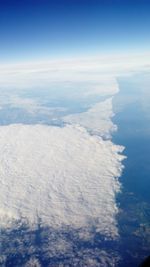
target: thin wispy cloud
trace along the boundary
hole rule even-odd
[[[114,78],[115,76],[129,74],[133,72],[138,71],[144,68],[146,69],[150,69],[150,54],[136,55],[127,55],[105,56],[90,58],[83,58],[63,60],[34,62],[15,64],[7,65],[9,64],[0,64],[0,87],[9,88],[18,88],[20,89],[30,87],[30,88],[39,86],[37,87],[49,86],[49,82],[82,82],[84,81],[97,83],[103,81],[101,80],[107,81]]]

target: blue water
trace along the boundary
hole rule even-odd
[[[114,97],[113,103],[116,114],[113,120],[118,127],[118,131],[113,135],[113,141],[126,147],[124,152],[127,158],[124,162],[124,171],[122,177],[120,178],[122,185],[122,192],[118,197],[118,205],[120,205],[120,212],[118,217],[120,234],[121,238],[120,243],[120,251],[123,260],[120,264],[120,267],[130,266],[134,267],[138,266],[141,261],[150,254],[150,104],[150,95],[148,92],[148,87],[150,84],[149,80],[150,75],[140,74],[130,77],[122,78],[118,79],[120,90],[119,94]]]

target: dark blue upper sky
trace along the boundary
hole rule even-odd
[[[0,61],[4,62],[36,59],[37,60],[63,57],[82,56],[107,53],[119,53],[131,51],[139,51],[144,52],[150,48],[150,0],[129,0],[70,0],[12,0],[0,0]]]

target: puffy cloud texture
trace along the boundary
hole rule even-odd
[[[122,167],[121,162],[123,158],[119,153],[122,152],[122,147],[114,145],[111,141],[105,141],[100,137],[90,135],[84,128],[75,126],[67,126],[62,128],[56,127],[37,125],[33,126],[23,125],[0,126],[0,179],[1,183],[0,192],[0,199],[1,207],[0,211],[1,223],[7,223],[13,218],[15,219],[27,217],[31,224],[37,223],[39,216],[43,222],[57,228],[63,224],[75,227],[82,227],[95,224],[98,230],[103,234],[117,236],[116,219],[117,208],[115,198],[116,194],[120,189],[120,185],[117,179],[120,175]]]

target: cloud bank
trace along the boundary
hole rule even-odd
[[[22,89],[26,88],[49,87],[49,84],[53,82],[68,82],[84,82],[84,81],[97,83],[97,85],[103,81],[107,82],[115,77],[119,75],[129,75],[135,72],[146,70],[150,70],[150,54],[145,54],[113,55],[100,56],[88,58],[67,59],[36,62],[30,62],[14,64],[0,64],[0,88],[9,88],[13,89],[17,88]],[[102,83],[99,88],[101,91],[103,87]],[[111,88],[115,89],[113,86]]]
[[[105,141],[101,138],[96,136],[90,136],[86,130],[81,127],[67,126],[63,128],[38,125],[34,126],[22,125],[13,125],[9,126],[0,127],[0,157],[1,167],[0,178],[1,182],[0,193],[0,200],[1,206],[0,211],[1,223],[7,223],[12,219],[27,218],[31,224],[36,224],[39,216],[45,224],[49,224],[54,227],[58,227],[63,224],[75,227],[82,227],[88,225],[96,224],[97,230],[104,234],[113,236],[117,235],[116,216],[118,210],[116,205],[115,196],[120,189],[120,185],[117,178],[119,177],[122,169],[121,161],[124,157],[119,154],[124,148],[115,145],[110,141]]]
[[[114,114],[113,115],[112,104],[112,98],[108,98],[110,99],[106,99],[106,100],[96,104],[86,112],[74,114],[66,116],[63,118],[65,122],[72,124],[77,124],[84,127],[85,128],[93,134],[95,134],[101,136],[105,138],[111,138],[111,133],[117,129],[116,125],[113,124],[111,120]]]

